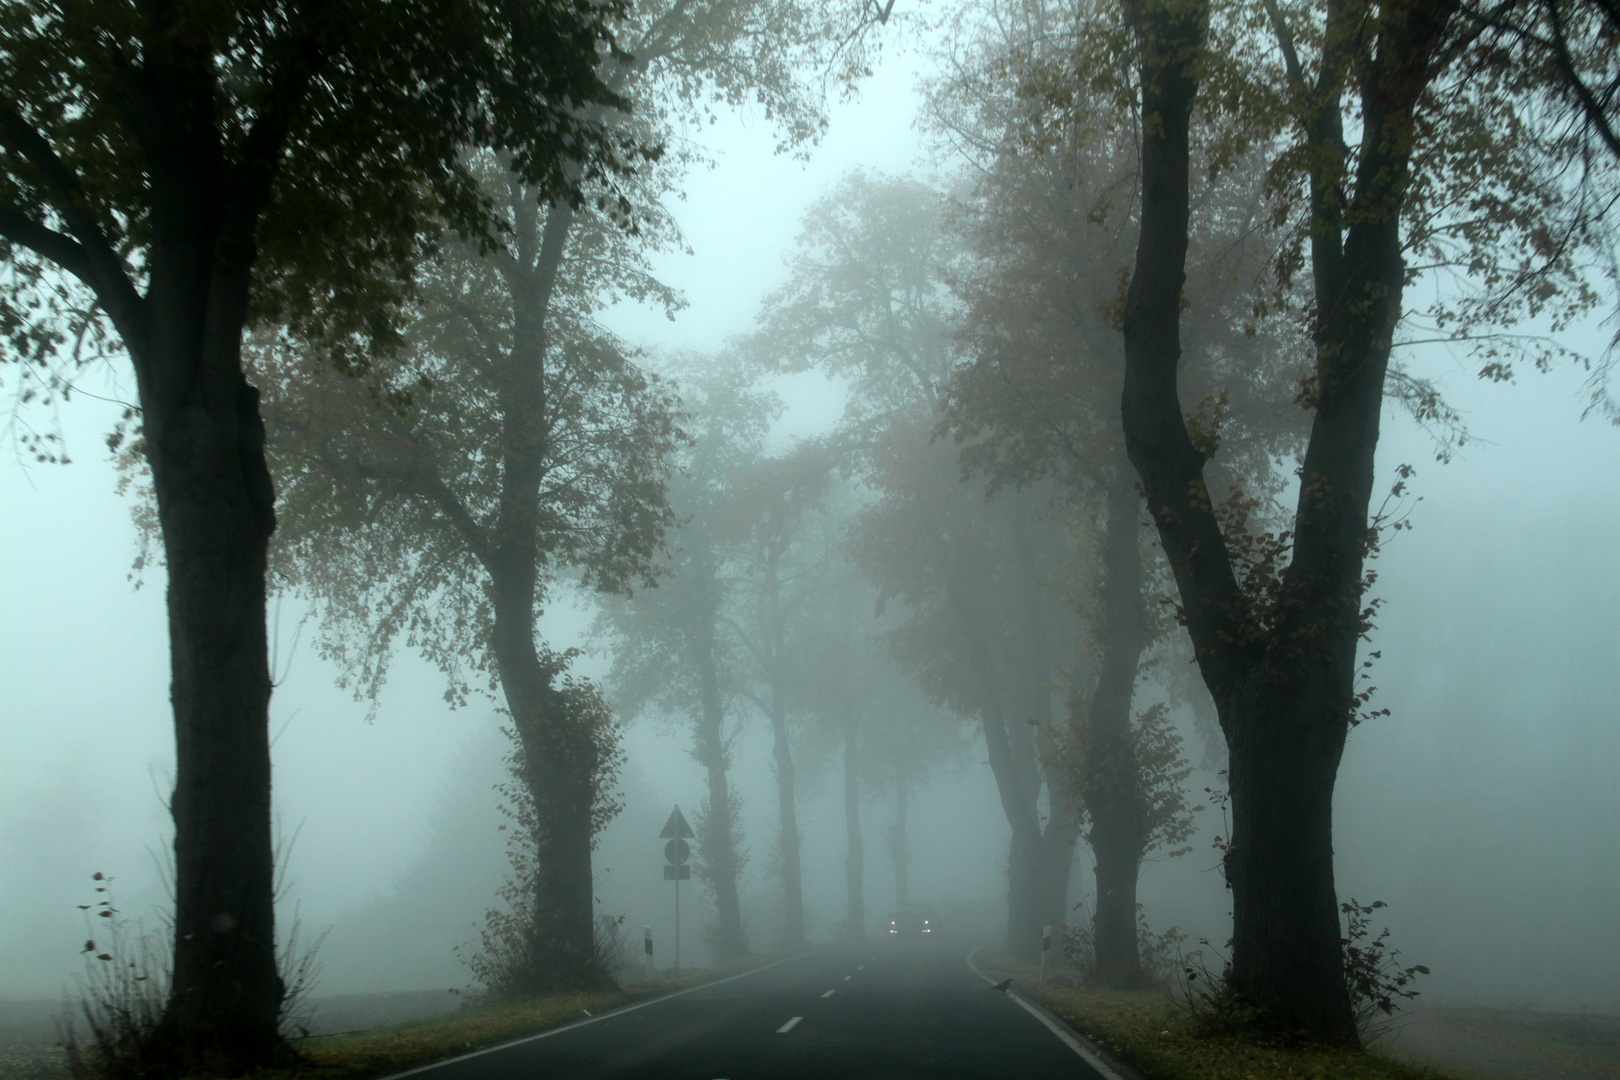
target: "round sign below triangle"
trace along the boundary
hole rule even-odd
[[[665,848],[666,862],[677,865],[686,863],[690,856],[690,847],[685,840],[676,838],[669,841]]]

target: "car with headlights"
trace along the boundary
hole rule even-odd
[[[939,917],[937,911],[929,904],[909,903],[896,908],[891,914],[885,929],[886,935],[892,938],[928,938],[934,936],[939,928]]]

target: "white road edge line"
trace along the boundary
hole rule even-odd
[[[644,1000],[588,1019],[565,1025],[542,1032],[386,1076],[378,1080],[400,1080],[454,1063],[482,1056],[512,1047],[543,1039],[609,1019],[670,999],[747,977],[813,954],[821,950],[813,949],[731,976]]]
[[[820,996],[824,999],[831,997],[835,993],[835,989],[830,989]]]
[[[1081,1042],[1062,1024],[1050,1015],[1046,1010],[1014,993],[1009,989],[1005,994],[1038,1020],[1082,1058],[1106,1080],[1125,1080]],[[967,956],[967,967],[993,987],[998,982],[984,974],[973,961],[974,952]]]
[[[803,1018],[801,1015],[793,1017],[783,1025],[777,1029],[776,1033],[783,1034],[790,1032]]]

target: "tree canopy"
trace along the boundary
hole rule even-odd
[[[141,450],[151,469],[169,581],[172,692],[176,727],[175,948],[171,997],[159,1028],[129,1052],[167,1067],[243,1068],[273,1060],[283,1051],[277,1026],[285,988],[276,970],[267,713],[271,689],[264,622],[266,550],[276,517],[256,389],[243,377],[240,336],[248,323],[293,326],[312,339],[355,342],[363,353],[392,339],[395,312],[426,243],[454,233],[492,244],[498,226],[465,155],[470,146],[505,152],[521,177],[554,197],[577,200],[582,182],[608,186],[656,151],[615,135],[598,117],[627,104],[598,77],[623,7],[613,3],[329,3],[9,3],[0,4],[0,254],[9,286],[0,295],[0,334],[25,398],[69,391],[77,364],[121,348],[137,375]]]

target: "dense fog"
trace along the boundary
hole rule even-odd
[[[1413,527],[1388,539],[1377,559],[1372,708],[1387,709],[1351,730],[1335,797],[1336,881],[1340,898],[1388,902],[1376,917],[1406,961],[1428,965],[1424,1003],[1620,1010],[1620,940],[1612,930],[1620,887],[1620,504],[1620,436],[1600,415],[1583,419],[1585,373],[1566,363],[1503,385],[1478,381],[1464,361],[1430,346],[1409,351],[1408,366],[1437,381],[1471,434],[1446,463],[1404,410],[1388,405],[1378,455],[1381,492],[1404,463],[1416,467],[1404,510]],[[117,361],[55,416],[31,415],[32,426],[60,423],[71,465],[39,465],[8,449],[0,480],[0,1001],[59,997],[73,985],[95,872],[108,874],[124,914],[160,923],[173,755],[162,566],[136,568],[135,492],[123,491],[103,440],[133,389]],[[271,600],[276,688],[271,704],[275,812],[282,853],[279,924],[321,941],[319,993],[461,989],[473,981],[461,961],[507,872],[500,793],[509,746],[494,699],[475,690],[460,708],[446,704],[444,676],[402,641],[375,704],[338,685],[340,666],[320,656],[309,600],[287,594]],[[713,167],[691,170],[673,207],[686,247],[657,252],[653,269],[686,300],[674,314],[624,299],[602,319],[682,386],[693,355],[755,330],[763,299],[784,284],[803,213],[851,171],[951,185],[951,161],[917,124],[923,52],[893,47],[853,97],[832,107],[826,136],[802,158],[774,152],[778,137],[764,116],[727,114],[692,136],[713,152]],[[839,578],[831,588],[865,620],[849,642],[872,651],[885,683],[864,690],[894,715],[915,713],[900,735],[925,764],[909,800],[910,896],[992,936],[1005,924],[1009,830],[976,725],[929,702],[913,677],[872,642],[880,622],[870,590]],[[636,942],[651,927],[660,966],[673,963],[675,922],[659,831],[675,804],[692,817],[708,795],[687,714],[647,707],[625,725],[622,809],[601,832],[594,865],[599,906]],[[1148,857],[1139,894],[1149,926],[1224,942],[1231,910],[1213,843],[1226,827],[1204,789],[1222,787],[1225,749],[1195,686],[1168,713],[1194,771],[1183,783],[1199,809],[1186,855]],[[807,938],[829,942],[845,932],[845,794],[837,734],[792,716]],[[738,879],[744,929],[754,951],[772,949],[783,935],[779,880],[770,873],[778,816],[770,720],[740,697],[726,725],[746,863]],[[784,403],[762,444],[775,455],[829,434],[844,416],[850,381],[812,371],[758,377]],[[563,585],[546,604],[539,631],[551,648],[584,650],[574,669],[615,691],[613,650],[590,592]],[[874,933],[898,900],[886,834],[896,813],[894,787],[862,781],[866,930]],[[712,897],[699,880],[680,884],[682,963],[708,964]],[[1071,869],[1071,923],[1082,924],[1095,901],[1091,854],[1082,841]],[[1565,335],[1575,349],[1595,356],[1613,329],[1590,318]]]

